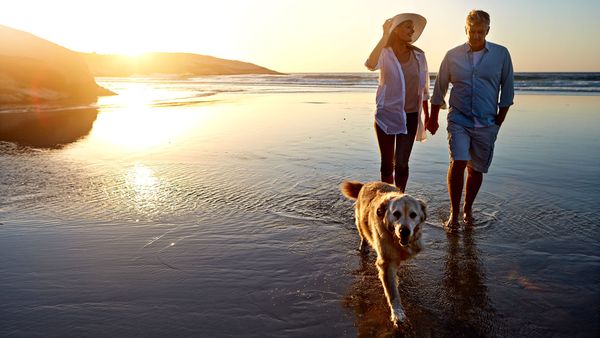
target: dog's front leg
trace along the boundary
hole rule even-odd
[[[391,320],[395,326],[403,322],[406,318],[403,308],[401,304],[397,281],[397,268],[392,264],[387,263],[382,260],[378,260],[376,264],[379,271],[379,277],[382,283],[384,290],[391,312]]]
[[[358,249],[361,254],[365,254],[368,253],[368,247],[367,247],[365,239],[361,235],[359,247],[359,249]]]

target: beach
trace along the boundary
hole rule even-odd
[[[58,106],[0,112],[14,122],[27,115],[37,129],[29,135],[20,131],[0,145],[0,336],[109,336],[382,337],[395,335],[371,253],[365,260],[356,252],[359,241],[353,218],[353,204],[341,196],[338,186],[344,180],[374,181],[379,179],[379,157],[373,125],[375,92],[372,74],[295,74],[278,76],[220,76],[185,79],[165,77],[125,78],[95,78],[100,85],[120,95],[99,98],[97,105],[64,109]],[[496,143],[494,159],[475,204],[476,226],[448,235],[442,226],[450,208],[445,184],[448,161],[445,112],[441,112],[439,133],[413,147],[407,192],[427,202],[430,213],[424,230],[425,250],[401,267],[399,289],[410,324],[406,336],[596,337],[600,332],[600,245],[598,203],[600,196],[599,93],[568,79],[555,86],[524,76]],[[63,137],[49,143],[40,136],[49,129]],[[65,123],[74,120],[84,110],[86,123]]]

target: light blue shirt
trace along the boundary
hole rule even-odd
[[[477,64],[473,65],[473,54],[468,43],[463,44],[448,51],[443,60],[438,73],[431,102],[433,104],[446,107],[445,97],[450,83],[453,85],[450,94],[448,120],[463,126],[474,128],[474,118],[486,127],[495,123],[498,107],[507,107],[513,104],[514,91],[513,67],[509,52],[505,47],[486,41],[483,55]]]

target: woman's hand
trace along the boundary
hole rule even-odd
[[[385,36],[389,36],[391,32],[390,28],[391,28],[392,23],[392,19],[388,19],[384,22],[383,27],[383,35]]]
[[[429,118],[427,123],[426,128],[432,135],[435,135],[439,127],[439,125],[437,119],[435,119]]]
[[[426,129],[432,134],[430,135],[435,135],[439,127],[438,120],[439,111],[441,107],[441,105],[431,104],[431,109],[429,118],[426,125]]]

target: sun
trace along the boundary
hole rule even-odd
[[[133,50],[129,50],[131,51],[126,50],[125,51],[120,53],[120,55],[126,56],[126,57],[134,59],[140,58],[149,52],[146,51],[144,51],[138,50],[139,51]]]

